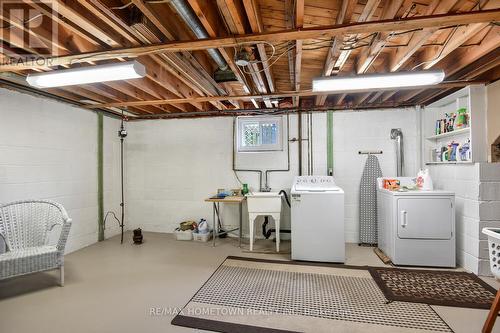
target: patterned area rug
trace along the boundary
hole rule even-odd
[[[372,276],[377,283],[387,299],[391,301],[401,301],[421,303],[436,305],[485,309],[489,309],[495,297],[496,290],[485,282],[472,273],[449,271],[425,270],[417,270],[393,268],[373,267],[368,269]]]
[[[171,324],[188,327],[223,332],[369,332],[452,332],[449,326],[426,304],[399,302],[388,303],[367,269],[336,265],[319,265],[232,257],[228,257],[223,263],[174,319]]]

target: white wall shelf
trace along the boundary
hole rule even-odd
[[[446,161],[444,162],[427,162],[424,164],[429,165],[439,165],[460,164],[474,164],[474,162],[470,161]]]
[[[435,135],[427,137],[426,139],[429,140],[438,140],[444,138],[452,137],[466,134],[470,134],[470,127],[466,127],[468,128],[459,129],[449,132]]]
[[[471,85],[455,92],[427,106],[423,109],[421,134],[422,138],[422,154],[424,164],[429,165],[470,164],[470,163],[486,161],[487,159],[485,121],[486,123],[486,93],[484,85]],[[470,160],[464,161],[436,161],[432,158],[434,149],[440,149],[447,146],[452,141],[463,144],[470,140]],[[461,108],[466,108],[469,118],[468,127],[441,134],[435,134],[436,128],[436,122],[440,119],[445,118],[446,114],[455,113]]]

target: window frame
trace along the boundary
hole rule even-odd
[[[278,151],[283,151],[283,140],[282,138],[283,134],[282,130],[283,126],[283,120],[281,116],[238,116],[237,119],[237,126],[238,130],[237,135],[237,152],[248,153],[269,152]],[[276,133],[277,140],[277,144],[269,144],[267,145],[261,144],[257,146],[246,147],[242,145],[243,135],[243,125],[251,123],[255,123],[259,123],[259,130],[261,130],[262,123],[276,123],[277,127],[277,135]]]

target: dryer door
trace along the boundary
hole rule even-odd
[[[414,198],[398,198],[397,203],[397,229],[398,237],[402,239],[451,239],[454,225],[453,202],[451,198],[443,197],[427,197]]]

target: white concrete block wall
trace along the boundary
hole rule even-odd
[[[232,118],[212,118],[208,119],[160,120],[128,123],[129,135],[127,142],[127,220],[131,227],[141,227],[148,231],[171,232],[183,220],[212,219],[211,205],[202,201],[219,188],[239,188],[238,183],[231,170],[232,138]],[[379,157],[384,175],[391,176],[395,174],[395,144],[390,139],[390,128],[402,128],[405,138],[406,171],[409,176],[417,173],[416,150],[416,111],[411,109],[358,112],[334,112],[334,170],[338,182],[346,192],[346,234],[348,242],[358,242],[358,228],[359,184],[366,156],[358,156],[358,150],[383,150],[384,154]],[[315,113],[313,119],[313,154],[315,174],[326,174],[326,113]],[[237,166],[242,168],[261,169],[286,167],[286,153],[252,153],[237,155]],[[276,190],[290,188],[294,176],[298,174],[297,165],[297,143],[290,143],[291,167],[290,172],[270,173],[270,186]],[[227,224],[234,225],[237,221],[237,208],[225,204],[222,214]],[[254,189],[259,189],[257,174],[239,172],[240,179]],[[290,118],[290,137],[297,137],[297,117],[293,114]],[[289,212],[286,208],[282,217],[283,228],[289,228]],[[244,213],[244,226],[248,224]],[[303,137],[308,138],[304,130]]]
[[[345,190],[345,205],[346,241],[355,243],[359,242],[359,192],[360,182],[367,155],[359,155],[357,151],[375,151],[382,150],[383,154],[377,156],[384,176],[396,176],[396,157],[395,142],[390,139],[390,129],[395,128],[402,128],[404,140],[404,154],[405,164],[404,173],[408,176],[415,176],[418,170],[417,157],[417,124],[416,119],[417,113],[414,108],[405,110],[391,110],[355,112],[335,112],[333,120],[334,173],[337,183]]]
[[[74,220],[67,246],[67,253],[97,242],[97,114],[67,104],[3,89],[0,90],[0,203],[33,198],[54,200],[62,204],[67,209],[69,216]],[[105,178],[116,171],[114,154],[106,154]],[[116,182],[106,182],[105,200],[108,207],[112,206],[114,189]],[[114,119],[105,119],[106,130],[116,127],[118,121]],[[106,134],[105,152],[112,149],[111,138]],[[113,136],[117,133],[113,129]]]
[[[120,140],[118,136],[118,131],[120,126],[120,122],[118,119],[104,116],[103,125],[103,188],[104,210],[104,214],[110,211],[114,211],[119,220],[120,218],[121,187],[120,170]],[[109,216],[106,222],[105,231],[105,238],[108,238],[120,233],[120,230],[118,222],[110,216]],[[126,159],[126,140],[125,138],[124,153],[124,159]],[[128,226],[125,226],[125,230],[129,230]]]
[[[482,275],[490,275],[488,259],[487,238],[480,231],[485,227],[500,227],[500,164],[481,163],[466,165],[434,165],[429,168],[436,188],[454,191],[456,196],[456,215],[457,261],[459,265],[474,273]]]
[[[148,121],[129,123],[129,134],[127,145],[127,190],[128,196],[126,221],[133,227],[140,227],[148,231],[171,232],[184,220],[198,220],[203,217],[212,222],[212,205],[203,201],[221,188],[229,189],[241,187],[232,170],[232,118],[222,117],[216,118]],[[238,168],[263,170],[287,168],[286,151],[277,153],[255,153],[237,154],[236,163]],[[297,143],[290,143],[291,159],[291,171],[270,173],[269,184],[274,190],[289,189],[294,176],[297,172]],[[237,206],[225,205],[221,207],[224,224],[230,226],[237,224]],[[257,173],[237,172],[241,181],[248,184],[252,190],[260,190]],[[296,117],[290,116],[291,137],[296,137]],[[289,228],[289,214],[285,210],[283,220],[283,228]],[[246,213],[244,214],[244,226],[248,225]],[[283,125],[286,127],[286,116]]]

